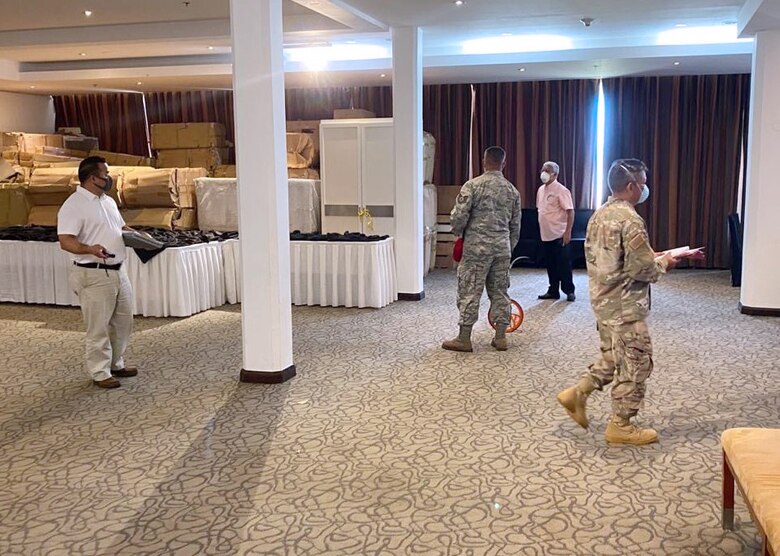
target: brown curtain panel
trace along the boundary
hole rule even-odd
[[[481,153],[491,145],[502,146],[507,152],[508,157],[505,175],[520,191],[523,207],[534,207],[536,203],[536,192],[540,184],[538,175],[544,162],[551,159],[560,165],[559,181],[569,187],[576,208],[588,208],[591,204],[594,179],[598,88],[598,80],[572,80],[563,81],[491,83],[475,85],[476,102],[474,129],[474,170],[478,175],[477,165],[481,163]]]
[[[332,119],[334,109],[351,108],[352,89],[344,87],[337,88],[285,89],[286,117],[287,121]]]
[[[423,128],[432,134],[436,140],[436,155],[434,163],[433,183],[441,185],[460,185],[469,179],[469,152],[472,111],[472,100],[471,85],[461,84],[457,85],[429,85],[423,87]]]
[[[656,249],[666,249],[684,245],[706,246],[707,259],[703,265],[710,268],[725,268],[729,266],[727,215],[736,210],[743,142],[747,134],[750,88],[750,75],[726,75],[622,78],[603,80],[606,103],[606,136],[605,155],[607,165],[617,158],[639,158],[649,166],[648,179],[651,191],[650,199],[637,210],[646,219],[651,242]]]
[[[65,95],[53,97],[54,102],[56,127],[80,127],[85,135],[97,137],[101,150],[144,156],[149,156],[146,125],[142,95],[135,93],[117,93],[109,94]]]
[[[234,142],[233,92],[229,90],[203,90],[198,91],[158,92],[145,94],[149,124],[170,123],[215,122],[224,124],[226,129],[226,136],[229,141]]]

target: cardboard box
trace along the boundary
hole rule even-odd
[[[204,148],[200,149],[174,149],[158,150],[157,164],[159,168],[204,168],[210,171],[228,161],[229,157],[229,149],[225,148]]]
[[[314,159],[314,145],[311,134],[305,133],[286,133],[287,157],[287,167],[298,169],[308,168],[312,166]]]
[[[26,194],[26,187],[21,184],[0,184],[0,228],[26,225],[27,223],[30,206]]]
[[[226,147],[226,130],[222,123],[210,123],[152,124],[151,129],[151,145],[153,149],[188,149],[218,147]]]
[[[7,161],[13,165],[19,165],[20,162],[19,151],[15,149],[6,149],[2,151],[2,158]]]
[[[286,124],[288,133],[305,133],[310,135],[314,146],[314,158],[311,166],[317,168],[319,167],[319,159],[320,147],[319,143],[320,135],[320,120],[301,120],[299,121],[288,121]]]
[[[72,135],[78,136],[83,135],[82,131],[80,127],[60,127],[57,129],[57,133],[63,135],[69,135],[74,136]]]
[[[36,148],[36,155],[50,155],[63,157],[83,159],[89,155],[89,151],[74,150],[65,148],[49,147],[45,146]]]
[[[192,209],[139,208],[141,209],[125,209],[121,211],[124,219],[127,225],[133,227],[141,227],[145,226],[170,230],[178,229],[185,230],[192,230],[197,229],[197,211]]]
[[[99,156],[104,158],[109,166],[127,166],[131,167],[135,166],[142,167],[149,167],[153,166],[153,161],[151,158],[127,154],[96,150],[94,150],[89,153],[90,156]]]
[[[217,178],[233,178],[237,177],[235,165],[220,165],[213,169],[212,173],[212,177]]]
[[[28,214],[27,223],[29,225],[52,227],[57,227],[57,216],[60,206],[32,206]]]
[[[316,169],[310,168],[297,169],[293,168],[288,168],[288,178],[299,179],[320,179],[319,173]]]
[[[79,166],[82,160],[81,158],[76,158],[65,156],[60,156],[48,154],[31,154],[33,167],[50,167],[54,164],[58,164],[62,166],[77,167]]]
[[[459,194],[462,186],[458,185],[438,185],[437,188],[438,193],[437,206],[437,210],[438,214],[450,214],[455,205],[457,197]]]
[[[62,145],[65,149],[88,152],[99,149],[99,141],[97,137],[77,136],[70,136],[66,135],[62,137]]]
[[[349,119],[372,118],[376,117],[375,113],[367,110],[359,109],[334,109],[333,119]]]
[[[33,169],[30,179],[30,187],[49,186],[53,185],[68,186],[74,190],[80,183],[78,177],[78,167],[51,167],[47,168],[39,167]],[[109,169],[109,174],[112,178],[114,182],[114,186],[108,194],[121,207],[120,196],[119,192],[122,190],[124,183],[124,169],[115,167]]]
[[[77,186],[69,185],[36,185],[28,187],[27,192],[28,201],[31,206],[61,206],[69,196],[75,192]]]
[[[133,209],[148,208],[196,208],[197,202],[195,195],[195,178],[204,177],[208,174],[203,168],[166,168],[164,169],[145,169],[137,172],[125,171],[123,185],[120,191],[121,206]]]
[[[436,254],[435,267],[437,269],[453,269],[456,265],[455,261],[452,259],[451,255],[442,255]]]
[[[46,146],[51,147],[63,148],[63,136],[55,134],[38,134],[15,132],[5,132],[0,134],[0,145],[3,150],[11,149],[32,154],[35,153],[37,148]]]

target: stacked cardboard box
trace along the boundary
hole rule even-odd
[[[30,208],[26,193],[26,185],[19,183],[0,183],[0,228],[12,226],[26,225]]]
[[[201,168],[130,169],[125,167],[123,186],[120,190],[121,205],[126,222],[131,226],[149,226],[170,229],[197,229],[197,201],[195,193],[195,179],[207,175],[206,169]]]
[[[121,153],[117,153],[99,150],[94,150],[89,152],[89,156],[99,156],[104,158],[109,166],[150,167],[154,165],[151,158],[127,154]]]
[[[436,268],[453,268],[455,264],[452,258],[452,254],[455,240],[451,225],[450,214],[455,205],[456,200],[461,188],[459,185],[441,185],[437,187],[438,196],[437,203],[437,232],[436,255]]]
[[[151,125],[151,141],[152,147],[157,153],[159,167],[178,167],[205,168],[211,172],[218,166],[229,162],[229,145],[226,139],[225,125],[219,123],[209,122],[205,123],[157,124]]]

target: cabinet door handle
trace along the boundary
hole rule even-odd
[[[358,217],[362,220],[364,217],[366,220],[366,228],[370,231],[374,231],[373,220],[371,213],[367,207],[358,207]]]

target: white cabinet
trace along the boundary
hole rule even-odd
[[[323,233],[347,231],[381,235],[395,235],[395,213],[394,144],[393,122],[391,118],[372,119],[323,120],[320,126],[320,157]]]

